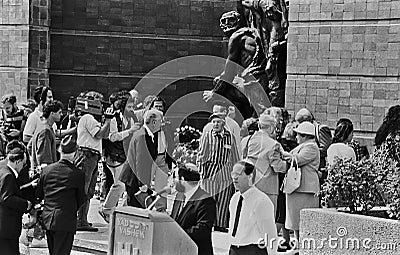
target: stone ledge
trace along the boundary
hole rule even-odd
[[[335,255],[380,254],[390,255],[393,254],[399,254],[400,248],[400,221],[339,212],[335,209],[305,209],[301,211],[300,230],[300,246],[302,255],[331,254]],[[332,243],[328,243],[330,239]]]
[[[102,255],[107,254],[108,250],[108,245],[86,240],[76,239],[75,239],[73,243],[73,250],[74,250],[82,252],[86,252],[88,253]]]

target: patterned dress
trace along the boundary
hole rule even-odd
[[[215,225],[219,227],[227,228],[229,223],[229,203],[231,198],[234,193],[234,188],[232,184],[231,173],[233,166],[239,159],[238,153],[234,138],[228,130],[224,129],[222,133],[216,133],[213,129],[203,134],[200,141],[200,148],[197,160],[197,164],[200,170],[202,186],[215,200],[217,204],[217,217]]]
[[[378,158],[382,161],[386,161],[387,157],[397,162],[398,165],[400,165],[400,130],[396,130],[388,135],[385,140],[381,145],[376,147],[374,153],[374,158]]]

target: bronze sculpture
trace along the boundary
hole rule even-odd
[[[231,11],[223,14],[220,20],[220,27],[229,39],[228,46],[228,55],[224,70],[221,75],[214,79],[214,89],[211,91],[205,91],[203,97],[206,102],[212,98],[215,93],[222,95],[231,101],[241,112],[244,118],[248,118],[254,115],[258,115],[272,104],[273,106],[284,107],[284,93],[286,77],[286,43],[285,36],[288,24],[287,13],[288,9],[284,0],[244,0],[239,2],[238,11]]]

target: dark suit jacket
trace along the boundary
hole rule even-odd
[[[28,204],[27,200],[21,197],[21,192],[17,183],[16,177],[12,171],[8,166],[5,166],[0,169],[0,238],[9,239],[18,239],[21,233],[22,225],[22,217],[23,213],[27,211]]]
[[[38,183],[37,192],[37,196],[40,200],[44,199],[44,208],[42,216],[45,226],[47,230],[71,232],[75,232],[76,228],[76,213],[80,206],[86,201],[86,197],[84,187],[84,183],[85,177],[84,173],[70,162],[66,160],[61,160],[44,168]]]
[[[124,165],[121,173],[120,180],[128,186],[133,187],[138,186],[137,179],[142,183],[148,185],[150,188],[151,175],[151,171],[152,165],[156,156],[156,150],[151,143],[147,137],[145,128],[141,127],[139,130],[134,133],[130,143],[128,152],[126,156],[127,160]]]
[[[216,202],[211,196],[199,187],[198,189],[193,195],[179,214],[178,216],[176,214],[180,204],[179,197],[183,194],[178,194],[173,206],[171,215],[176,221],[192,239],[198,247],[198,255],[213,255],[212,239],[211,234],[213,225],[216,218]]]

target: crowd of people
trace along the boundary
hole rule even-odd
[[[54,98],[51,89],[47,87],[38,87],[34,92],[35,109],[31,100],[24,110],[18,108],[15,96],[7,95],[2,98],[2,120],[8,124],[2,127],[2,150],[4,158],[0,172],[0,242],[3,254],[19,254],[18,244],[22,228],[37,226],[31,238],[40,240],[45,235],[50,254],[69,254],[76,231],[98,231],[86,218],[98,179],[100,164],[107,177],[103,189],[99,213],[107,223],[125,193],[127,206],[145,208],[157,197],[154,209],[170,214],[198,246],[199,254],[213,254],[211,232],[216,231],[227,232],[231,239],[230,254],[271,254],[295,248],[290,242],[291,230],[299,241],[300,211],[305,208],[316,208],[321,206],[319,194],[322,182],[337,158],[359,160],[368,157],[368,151],[353,139],[353,125],[350,119],[340,118],[334,131],[316,121],[311,111],[305,108],[298,111],[292,121],[286,109],[275,107],[268,108],[257,118],[245,119],[241,126],[234,120],[236,108],[222,101],[215,101],[209,121],[204,127],[200,140],[196,163],[179,162],[171,157],[175,144],[173,131],[164,115],[167,108],[164,99],[154,95],[147,96],[141,104],[138,91],[121,91],[112,95],[108,100],[113,110],[111,115],[97,115],[83,109],[68,112],[63,118],[63,104]],[[395,146],[392,141],[398,139],[398,120],[400,113],[398,106],[391,107],[374,141],[380,146]],[[294,161],[301,170],[301,182],[294,192],[284,193],[285,175]],[[84,99],[106,102],[102,94],[92,91],[80,95]],[[177,192],[172,208],[167,207],[167,194]],[[23,213],[30,215],[29,220],[22,225]],[[261,238],[266,243],[265,248],[260,249]],[[281,242],[270,242],[277,239],[278,235],[282,235]],[[392,157],[397,158],[399,153],[394,153]]]

